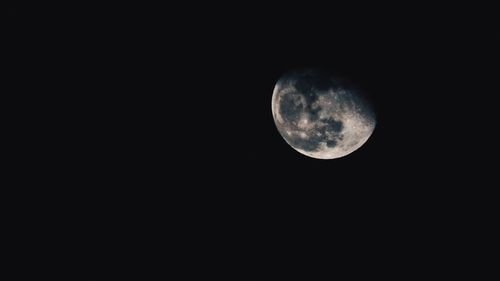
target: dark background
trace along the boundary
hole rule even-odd
[[[215,279],[220,280],[328,280],[339,278],[427,276],[437,269],[439,276],[477,272],[468,258],[470,229],[488,228],[485,216],[493,206],[482,202],[491,190],[483,174],[493,167],[474,169],[494,157],[481,151],[493,142],[489,121],[496,119],[489,100],[497,92],[489,85],[497,75],[496,45],[499,37],[488,9],[467,6],[365,5],[360,6],[287,4],[279,5],[188,3],[184,5],[132,6],[21,6],[8,8],[7,32],[12,88],[13,127],[18,156],[11,166],[31,168],[18,177],[18,186],[32,186],[13,190],[23,206],[12,209],[13,222],[24,227],[15,232],[29,251],[34,250],[33,260],[54,260],[55,266],[44,267],[43,271],[91,280],[108,280],[117,276],[154,277],[171,280]],[[377,127],[367,143],[348,157],[327,161],[305,157],[288,146],[276,130],[271,113],[271,96],[275,83],[284,72],[301,67],[324,67],[349,78],[368,94],[377,112]]]

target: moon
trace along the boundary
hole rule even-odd
[[[286,142],[297,151],[307,156],[318,159],[333,159],[343,157],[360,148],[371,137],[376,125],[375,113],[371,105],[364,97],[362,92],[345,80],[321,70],[307,69],[308,70],[293,71],[285,74],[278,80],[274,88],[272,99],[272,113],[277,129]]]

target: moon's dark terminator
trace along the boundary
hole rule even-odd
[[[288,144],[301,153],[314,158],[325,159],[339,158],[353,152],[366,142],[375,128],[375,115],[370,105],[361,96],[357,90],[345,83],[340,79],[321,71],[307,70],[292,72],[281,77],[275,87],[272,100],[272,108],[274,120],[279,131]]]

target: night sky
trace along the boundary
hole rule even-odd
[[[349,280],[425,276],[437,268],[450,273],[458,270],[450,259],[459,257],[464,249],[456,235],[466,220],[477,221],[466,215],[480,206],[471,190],[484,184],[468,167],[483,162],[479,150],[489,143],[483,132],[487,125],[474,119],[493,119],[486,100],[494,91],[485,83],[497,75],[484,70],[497,64],[491,54],[500,38],[489,17],[468,7],[366,6],[353,7],[312,5],[200,4],[190,3],[182,6],[52,7],[13,7],[7,11],[14,61],[11,73],[18,76],[16,94],[30,115],[21,115],[28,137],[18,138],[30,157],[36,156],[30,166],[38,170],[36,179],[46,187],[29,191],[31,201],[46,198],[36,212],[24,211],[32,230],[24,238],[30,242],[30,233],[37,233],[37,241],[52,241],[60,247],[41,246],[39,257],[54,250],[64,265],[44,271],[79,280],[110,280],[119,276],[134,276],[138,280]],[[321,67],[347,77],[367,94],[377,114],[377,125],[370,139],[360,149],[345,157],[332,160],[317,160],[298,153],[282,139],[272,119],[271,98],[275,82],[287,71],[307,67]]]

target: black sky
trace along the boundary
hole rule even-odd
[[[498,42],[498,31],[492,31],[493,19],[476,8],[451,6],[379,6],[305,5],[207,4],[189,3],[150,7],[110,6],[13,7],[8,13],[16,86],[15,99],[33,115],[20,115],[28,136],[18,138],[37,173],[37,181],[50,187],[29,191],[30,198],[50,198],[40,208],[42,215],[26,211],[33,230],[51,240],[61,236],[69,276],[108,280],[114,276],[158,276],[172,280],[296,280],[330,280],[344,276],[396,277],[425,276],[438,267],[446,271],[458,270],[442,260],[459,255],[455,233],[462,227],[471,208],[478,209],[471,188],[481,186],[481,180],[473,176],[469,165],[482,162],[478,151],[487,141],[481,120],[494,118],[486,101],[494,91],[487,83],[497,74],[488,70],[495,65],[494,47]],[[271,96],[275,83],[284,72],[301,67],[323,67],[347,77],[368,93],[377,113],[377,126],[369,142],[347,157],[329,161],[316,160],[297,153],[279,135],[271,115]],[[167,278],[178,270],[182,276]]]

